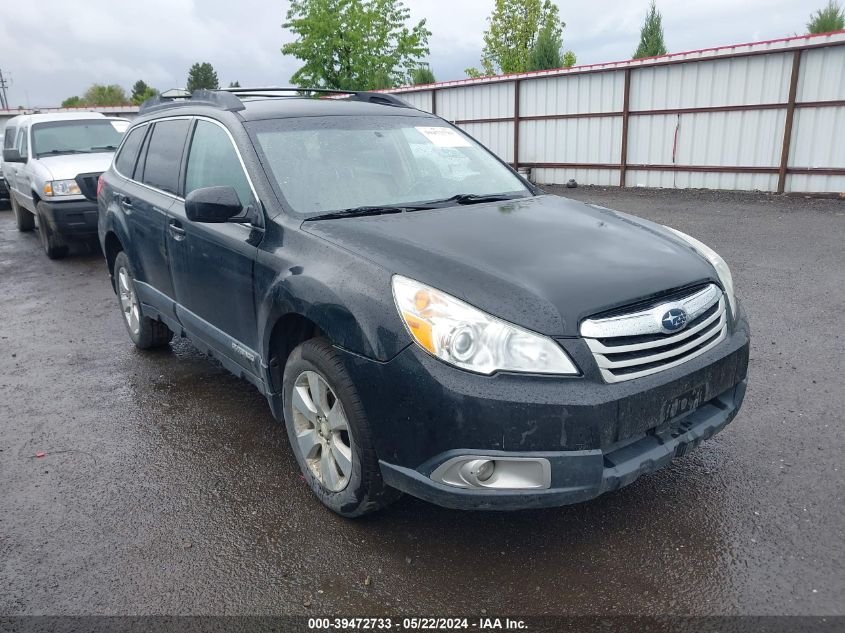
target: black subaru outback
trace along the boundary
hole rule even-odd
[[[403,492],[453,508],[514,509],[569,504],[614,490],[682,455],[726,426],[737,413],[745,394],[749,344],[749,326],[735,298],[731,273],[719,254],[679,231],[603,208],[544,194],[461,130],[388,94],[319,95],[263,90],[200,92],[178,103],[154,100],[143,107],[99,185],[99,234],[130,339],[141,349],[167,345],[177,333],[265,393],[275,417],[285,423],[295,457],[318,499],[337,513],[354,517],[380,508]]]

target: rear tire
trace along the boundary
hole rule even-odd
[[[22,232],[27,232],[32,231],[35,227],[35,219],[33,214],[21,207],[14,198],[14,194],[10,193],[10,202],[18,230]]]
[[[37,207],[38,211],[38,227],[40,240],[43,248],[49,259],[60,259],[65,257],[68,253],[68,247],[64,237],[60,234],[52,230],[47,219],[42,207],[43,203],[38,203]]]
[[[173,339],[173,332],[163,323],[142,315],[140,303],[137,297],[135,282],[135,275],[128,258],[122,250],[117,256],[114,263],[114,285],[124,323],[131,339],[137,348],[145,350],[165,346]]]
[[[291,446],[304,477],[314,493],[325,506],[343,517],[357,517],[382,509],[401,496],[400,492],[387,486],[383,481],[367,418],[353,382],[329,341],[323,338],[305,341],[293,351],[285,367],[283,385],[285,422]]]

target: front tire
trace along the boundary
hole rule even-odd
[[[124,323],[131,339],[137,348],[146,350],[167,345],[173,337],[173,332],[163,323],[145,316],[141,313],[140,304],[136,293],[135,276],[127,255],[121,251],[116,257],[114,265],[114,283]]]
[[[42,207],[43,203],[38,203],[37,207],[38,213],[38,226],[40,242],[48,258],[53,259],[60,259],[65,257],[68,252],[68,246],[63,236],[51,229],[47,220],[46,215]]]
[[[21,207],[14,198],[14,194],[10,192],[10,202],[18,230],[22,232],[27,232],[32,231],[35,227],[35,219],[33,214]]]
[[[331,344],[325,338],[307,340],[293,351],[285,367],[283,383],[285,424],[292,449],[305,479],[314,493],[327,508],[344,517],[358,517],[381,509],[402,495],[383,482],[367,419],[353,382]]]

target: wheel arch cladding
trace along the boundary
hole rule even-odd
[[[270,376],[273,391],[281,391],[285,365],[294,349],[299,345],[310,339],[323,336],[323,332],[317,323],[298,313],[287,313],[278,318],[270,332],[267,356]]]
[[[104,242],[104,250],[110,275],[114,275],[114,264],[118,254],[124,250],[123,244],[115,231],[111,230],[106,234]]]

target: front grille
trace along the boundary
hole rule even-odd
[[[75,180],[79,187],[82,194],[88,199],[95,202],[97,198],[97,192],[98,180],[101,172],[96,173],[80,174],[75,178]]]
[[[592,352],[605,381],[610,383],[628,380],[655,373],[681,364],[704,353],[718,344],[727,337],[727,315],[725,299],[720,288],[713,283],[687,296],[662,303],[649,309],[610,317],[585,320],[581,326],[581,334]],[[684,328],[678,332],[667,333],[661,323],[662,315],[674,308],[681,308],[686,312],[687,322]]]

